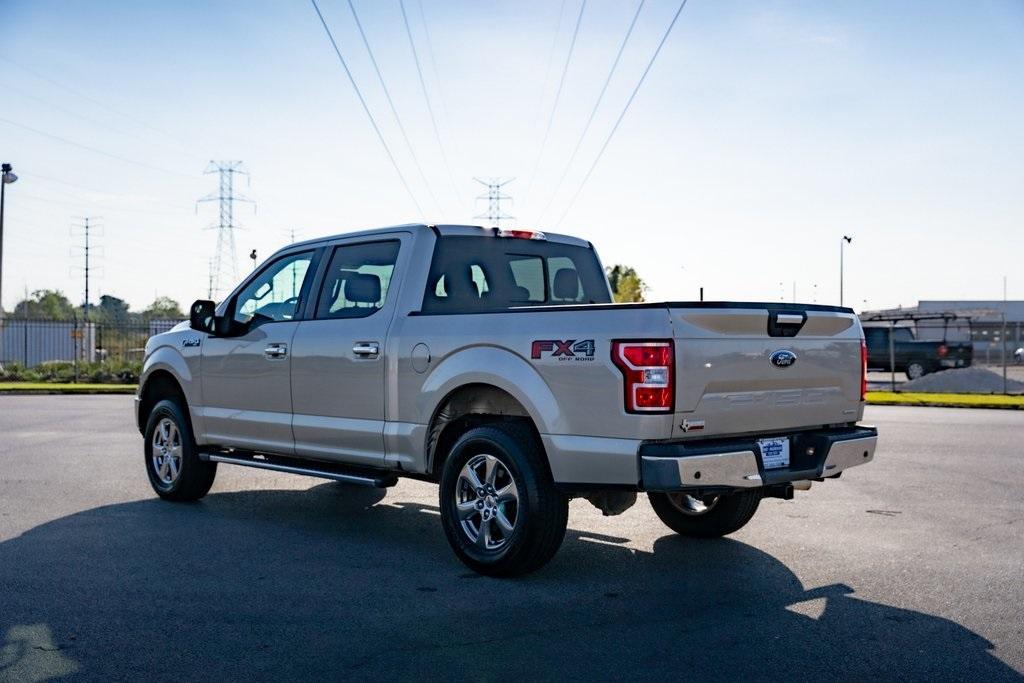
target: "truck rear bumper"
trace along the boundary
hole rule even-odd
[[[648,442],[640,446],[641,491],[661,491],[741,489],[836,476],[846,469],[869,462],[873,459],[877,440],[877,430],[869,425],[815,430],[776,436],[789,438],[790,466],[779,468],[765,468],[757,437],[677,442]]]

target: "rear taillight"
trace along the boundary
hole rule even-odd
[[[937,354],[939,358],[945,358],[948,353],[948,348],[945,344],[941,344],[937,350]]]
[[[860,350],[861,360],[861,389],[860,393],[861,401],[866,400],[867,386],[867,349],[865,340],[861,338],[861,346]]]
[[[674,405],[674,344],[672,340],[648,340],[646,341],[612,341],[612,360],[622,373],[624,382],[624,407],[628,413],[671,413]]]

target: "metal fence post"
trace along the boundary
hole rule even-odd
[[[1003,390],[1004,395],[1008,393],[1007,380],[1007,368],[1006,339],[1006,316],[1005,309],[1001,316],[1002,320],[1001,338],[1000,336],[1002,355],[1002,368]]]
[[[80,333],[78,325],[77,314],[73,319],[73,342],[74,356],[74,382],[78,384],[79,378],[79,357],[81,346]]]
[[[890,320],[889,339],[889,354],[891,378],[891,391],[896,392],[895,377],[895,365],[894,342],[894,337],[895,321]]]

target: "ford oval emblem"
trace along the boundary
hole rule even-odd
[[[785,368],[795,364],[797,357],[791,350],[781,349],[772,353],[769,360],[772,365],[779,368]]]

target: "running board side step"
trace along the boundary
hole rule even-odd
[[[236,453],[228,454],[209,452],[200,452],[200,459],[207,461],[255,468],[287,473],[328,479],[340,482],[377,488],[387,488],[396,485],[398,480],[397,476],[383,471],[379,472],[369,469],[358,469],[325,463],[306,461],[278,458],[272,461],[259,457]],[[291,461],[297,464],[286,464]]]

